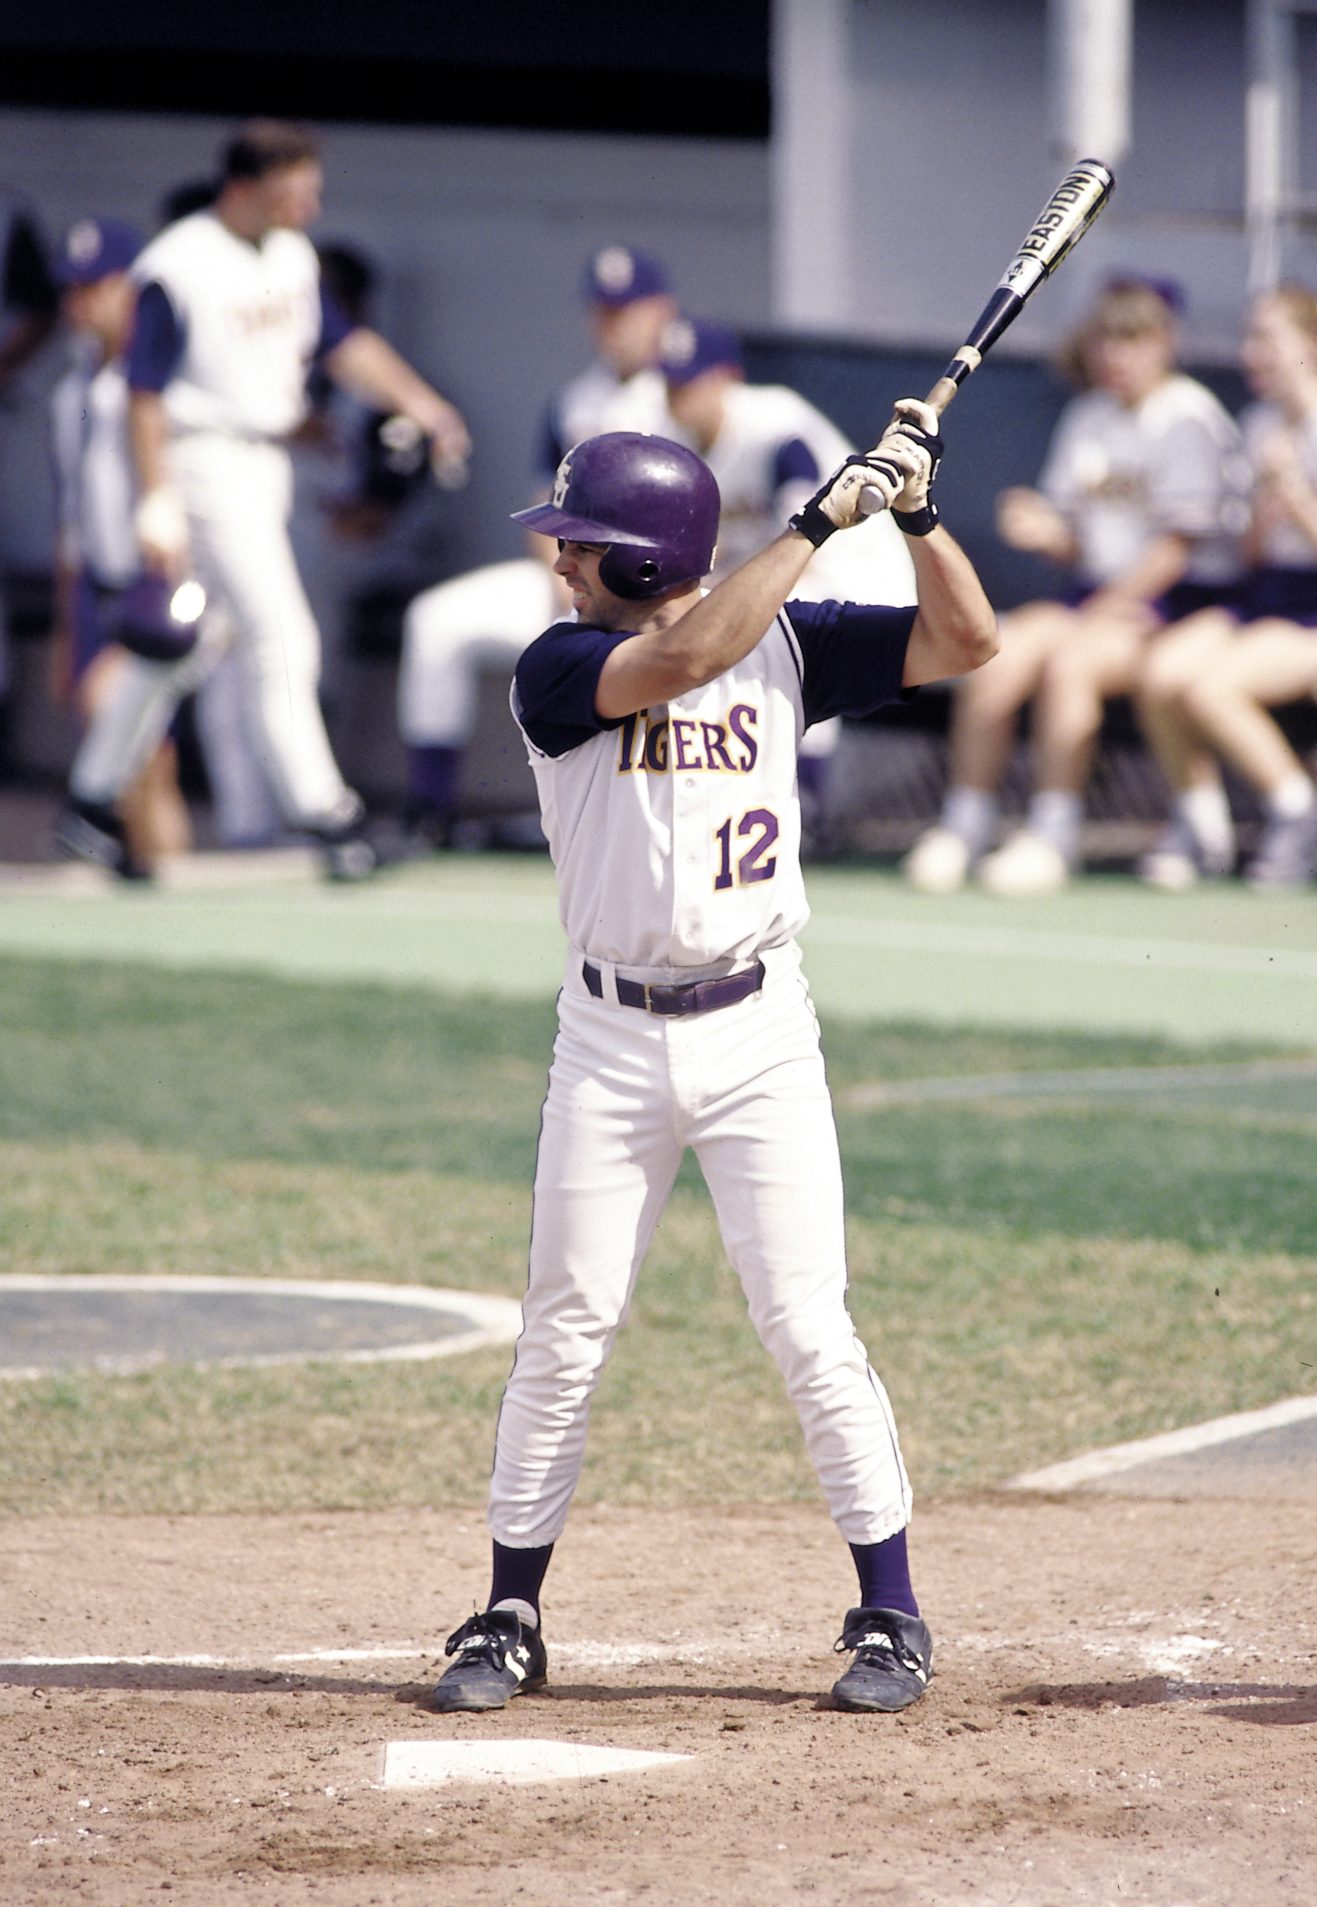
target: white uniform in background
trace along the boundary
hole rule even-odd
[[[194,572],[231,623],[246,677],[251,733],[289,823],[335,825],[357,805],[333,759],[317,697],[320,641],[288,540],[291,468],[281,441],[300,421],[306,410],[305,382],[323,330],[319,264],[314,248],[302,233],[276,227],[258,246],[241,240],[208,210],[167,227],[140,255],[133,272],[143,289],[137,324],[161,312],[162,293],[180,346],[164,383],[152,384],[135,347],[130,349],[130,380],[136,388],[158,388],[170,431],[168,470],[185,507]],[[111,804],[170,720],[177,701],[203,677],[216,658],[200,648],[174,666],[142,664],[92,732],[74,767],[71,789],[83,801]]]
[[[1207,587],[1232,583],[1239,574],[1238,537],[1246,517],[1243,501],[1248,479],[1237,426],[1215,396],[1202,384],[1181,372],[1164,379],[1141,403],[1129,409],[1107,391],[1094,390],[1068,403],[1055,430],[1038,487],[1069,522],[1080,545],[1076,568],[1085,584],[1099,585],[1128,570],[1151,540],[1166,534],[1182,535],[1193,543],[1182,582]]]
[[[121,359],[102,364],[98,344],[84,337],[76,343],[72,362],[51,393],[50,409],[57,496],[58,556],[69,569],[85,569],[102,588],[125,589],[140,571],[140,559],[133,522],[136,491],[127,433],[128,388]]]
[[[477,712],[477,678],[481,666],[513,666],[525,647],[552,622],[562,605],[547,567],[534,557],[480,567],[418,594],[405,613],[397,715],[402,739],[412,749],[462,750],[471,738]],[[657,370],[645,369],[624,380],[599,361],[566,386],[547,413],[543,454],[547,482],[566,452],[578,442],[609,431],[632,430],[672,437],[677,434],[667,409],[665,381]]]

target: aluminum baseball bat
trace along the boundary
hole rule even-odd
[[[1100,161],[1084,158],[1066,174],[1035,221],[966,338],[925,400],[939,415],[946,409],[962,383],[978,368],[988,351],[1014,320],[1040,284],[1047,279],[1078,242],[1106,204],[1114,186],[1114,173]],[[873,498],[872,514],[886,506],[877,490],[864,492],[865,506]]]

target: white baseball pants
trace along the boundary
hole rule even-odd
[[[292,825],[322,823],[341,814],[349,796],[332,754],[318,701],[319,635],[294,562],[286,527],[292,499],[289,457],[281,447],[207,432],[177,437],[170,446],[171,471],[186,505],[194,572],[230,625],[246,673],[251,735],[286,818]],[[144,663],[124,673],[121,687],[81,749],[70,780],[74,793],[87,800],[110,801],[129,783],[168,725],[177,704],[209,671],[221,650],[201,647],[173,666]]]
[[[470,738],[477,714],[477,674],[482,663],[513,665],[530,642],[543,633],[559,613],[550,571],[534,557],[487,566],[440,584],[418,595],[406,611],[398,694],[399,727],[404,741],[414,747],[463,747]]]
[[[609,1001],[588,995],[574,955],[563,992],[538,1154],[524,1324],[500,1413],[488,1519],[493,1538],[511,1548],[548,1545],[561,1535],[582,1464],[591,1396],[629,1304],[636,1277],[688,1143],[695,1150],[713,1198],[724,1243],[740,1279],[757,1334],[780,1368],[834,1520],[845,1540],[864,1545],[886,1540],[910,1520],[911,1497],[889,1402],[847,1312],[842,1181],[833,1117],[813,1009],[793,945],[764,955],[768,975],[759,995],[709,1013],[665,1020]]]

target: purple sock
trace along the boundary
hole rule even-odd
[[[538,1617],[540,1589],[553,1551],[553,1544],[530,1548],[509,1548],[494,1541],[493,1546],[493,1575],[488,1607],[510,1599],[520,1600],[534,1608]]]
[[[458,747],[434,746],[409,746],[408,753],[410,792],[415,803],[424,810],[447,818],[457,811],[462,752]]]
[[[849,1544],[859,1577],[861,1607],[891,1609],[913,1616],[920,1615],[910,1580],[907,1552],[906,1530],[902,1529],[894,1536],[880,1543],[865,1545]]]

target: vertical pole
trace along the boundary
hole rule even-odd
[[[1094,157],[1117,167],[1130,147],[1133,0],[1049,0],[1049,31],[1052,96],[1053,147],[1064,164],[1086,157]]]
[[[1248,0],[1248,76],[1245,119],[1245,203],[1248,262],[1247,287],[1251,297],[1275,288],[1281,274],[1285,222],[1291,208],[1297,173],[1297,110],[1296,47],[1293,16],[1285,0]]]
[[[845,329],[855,322],[850,252],[853,241],[852,198],[855,172],[849,58],[851,0],[773,0],[771,64],[772,91],[771,190],[773,313],[776,322],[801,329]]]

